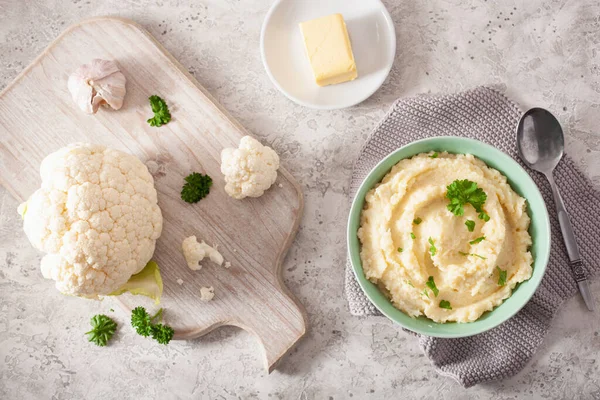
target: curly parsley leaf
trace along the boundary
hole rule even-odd
[[[413,222],[415,225],[419,225],[422,221],[423,220],[419,217],[417,217],[417,218],[413,220]]]
[[[439,307],[445,309],[452,310],[452,308],[450,302],[445,300],[441,300],[439,304]]]
[[[156,95],[153,95],[149,97],[151,108],[154,114],[154,117],[147,120],[147,121],[151,126],[158,127],[168,123],[171,119],[171,115],[168,109],[166,102],[160,97]]]
[[[184,179],[186,183],[184,185],[181,191],[181,199],[189,203],[195,203],[206,197],[208,195],[213,182],[211,178],[207,175],[205,175],[195,172],[193,172]]]
[[[94,343],[98,346],[106,346],[107,342],[111,339],[115,332],[117,328],[117,324],[109,317],[103,314],[98,314],[91,318],[90,323],[92,325],[92,329],[84,334],[88,335],[88,341]]]
[[[410,286],[414,288],[414,286],[410,280],[405,280],[405,283]]]
[[[475,209],[479,213],[483,212],[482,207],[488,197],[482,189],[477,187],[477,183],[467,180],[455,180],[454,182],[447,186],[447,190],[446,197],[450,200],[450,204],[447,205],[448,210],[452,212],[455,215],[460,216],[464,215],[464,204],[471,204]]]
[[[146,337],[150,336],[152,334],[152,330],[151,326],[152,324],[152,320],[150,316],[146,311],[144,307],[137,307],[132,311],[131,320],[131,324],[139,335]]]
[[[157,324],[152,326],[152,338],[156,340],[159,344],[168,344],[171,340],[174,334],[174,330],[170,326],[161,324]]]
[[[421,293],[424,295],[428,298],[429,298],[429,296],[427,292],[427,288],[424,288],[423,292]]]
[[[417,238],[416,237],[414,233],[412,232],[411,231],[410,236],[413,240]]]
[[[429,251],[432,257],[436,255],[437,251],[437,248],[435,247],[435,243],[433,239],[430,237],[428,240],[429,244],[431,245],[429,249]]]
[[[474,221],[470,220],[466,220],[465,223],[469,232],[473,232],[476,224],[475,223]]]
[[[496,266],[496,270],[497,269],[499,273],[498,286],[503,286],[506,284],[507,274],[507,270],[503,270],[498,266]]]
[[[403,248],[399,247],[398,247],[397,251],[400,253],[403,252]]]
[[[157,319],[162,319],[163,309],[161,308],[154,316],[150,316],[147,312],[144,307],[136,307],[132,312],[131,323],[137,333],[145,337],[151,336],[161,344],[168,344],[173,337],[174,331],[170,326],[160,323],[156,324],[153,322]]]
[[[478,244],[479,243],[484,240],[485,240],[485,236],[480,236],[482,237],[479,237],[469,242],[470,245]]]
[[[489,215],[486,213],[482,211],[478,214],[478,218],[486,222],[488,222],[490,219]]]
[[[427,283],[426,281],[426,286],[430,289],[431,289],[434,294],[435,297],[437,297],[439,293],[439,291],[435,284],[433,276],[429,276]]]
[[[428,157],[430,158],[434,158],[432,159],[438,158],[439,154],[436,152],[435,152]]]

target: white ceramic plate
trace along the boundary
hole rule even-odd
[[[270,9],[263,24],[261,34],[261,55],[267,73],[276,87],[289,98],[299,104],[316,109],[338,109],[352,106],[363,101],[372,95],[384,82],[393,64],[396,47],[395,30],[392,19],[380,0],[277,0]],[[309,61],[306,55],[298,23],[336,13],[341,13],[346,21],[359,76],[356,80],[335,85],[320,87],[315,83]]]

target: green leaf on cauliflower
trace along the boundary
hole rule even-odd
[[[142,271],[137,274],[131,276],[124,286],[108,295],[117,296],[122,294],[128,292],[134,295],[143,295],[155,300],[155,304],[159,304],[163,289],[163,282],[161,276],[159,267],[157,263],[151,260],[147,264]]]
[[[25,218],[25,215],[27,211],[28,206],[28,202],[23,202],[18,206],[17,211],[24,221]]]

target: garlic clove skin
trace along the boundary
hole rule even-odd
[[[80,109],[88,114],[92,114],[96,113],[100,105],[106,104],[117,111],[122,107],[126,91],[126,79],[123,73],[119,69],[118,65],[113,61],[107,60],[95,59],[89,64],[82,65],[68,78],[68,88],[71,93],[73,99]]]
[[[68,83],[68,88],[72,96],[73,100],[78,106],[81,110],[88,114],[92,114],[96,112],[93,109],[91,100],[94,95],[92,86],[85,83],[85,79],[77,75],[77,73],[73,73],[69,78]]]

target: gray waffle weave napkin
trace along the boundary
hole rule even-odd
[[[564,300],[579,292],[569,266],[569,262],[554,209],[550,186],[541,174],[528,170],[541,191],[550,215],[552,240],[550,258],[547,270],[539,288],[527,305],[515,316],[497,328],[472,337],[456,339],[441,339],[418,335],[420,346],[440,374],[454,379],[465,387],[514,375],[530,360],[550,327],[552,319]],[[370,170],[382,159],[394,150],[415,140],[437,136],[462,136],[477,139],[492,145],[519,161],[514,132],[523,111],[496,89],[480,87],[460,94],[433,96],[425,95],[396,101],[386,116],[370,136],[355,164],[350,187],[352,197]],[[559,164],[554,175],[571,217],[584,265],[590,277],[600,272],[600,226],[598,218],[600,214],[600,193],[593,188],[592,184],[576,167],[567,155]],[[352,314],[360,316],[381,315],[364,294],[354,276],[348,260],[346,268],[346,294]]]

